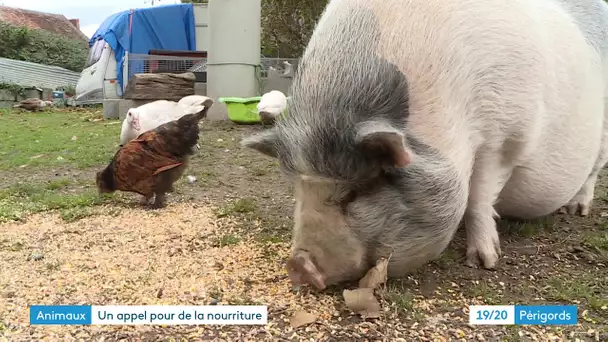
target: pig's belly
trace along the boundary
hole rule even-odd
[[[551,152],[539,151],[526,164],[516,168],[503,189],[496,204],[495,208],[499,215],[506,218],[532,219],[550,214],[566,204],[576,195],[588,177],[596,160],[599,147],[599,143],[588,143],[585,149],[568,153],[560,153],[560,147],[554,148]]]

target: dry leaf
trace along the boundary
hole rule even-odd
[[[316,315],[309,313],[305,311],[297,311],[294,315],[290,320],[291,325],[293,328],[297,328],[301,326],[316,322],[317,317]]]
[[[374,267],[369,270],[366,274],[359,282],[359,288],[369,288],[374,289],[386,282],[387,278],[388,259],[381,258]]]
[[[374,288],[360,288],[353,290],[344,290],[343,295],[346,304],[349,309],[360,314],[363,318],[367,317],[370,318],[374,317],[378,317],[381,309],[380,305],[374,295]]]

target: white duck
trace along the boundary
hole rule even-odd
[[[274,123],[277,117],[284,113],[287,106],[287,97],[281,92],[277,90],[272,90],[261,97],[260,101],[257,106],[257,109],[262,122],[265,125]]]
[[[196,98],[185,97],[179,101],[183,101],[181,104],[177,102],[164,100],[159,100],[145,104],[136,108],[130,108],[127,113],[126,118],[123,120],[120,138],[120,146],[122,146],[131,140],[137,138],[140,134],[153,129],[167,122],[179,119],[184,115],[199,112],[205,107],[201,104],[208,97],[193,95],[198,97]]]

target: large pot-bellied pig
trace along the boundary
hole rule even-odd
[[[388,276],[401,276],[436,257],[446,248],[463,219],[467,236],[467,265],[494,268],[501,253],[495,217],[532,218],[548,215],[563,207],[587,216],[598,173],[607,161],[605,117],[608,10],[602,0],[331,0],[320,19],[300,62],[299,70],[292,85],[289,115],[277,122],[275,128],[244,139],[243,145],[278,159],[281,169],[294,182],[296,203],[293,251],[287,265],[292,282],[311,284],[320,289],[333,284],[362,277],[378,258],[390,256]]]

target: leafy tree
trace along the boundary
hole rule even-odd
[[[291,57],[296,58],[301,55],[309,40],[316,23],[323,11],[328,1],[329,0],[261,0],[262,52],[265,55],[271,57]],[[181,0],[182,3],[208,3],[210,0]]]
[[[317,22],[324,9],[327,4],[328,0],[262,0],[262,41],[263,53],[268,56],[293,57],[295,58],[300,56],[305,48]]]
[[[30,29],[26,27],[17,27],[4,23],[0,23],[0,57],[43,64],[62,67],[73,71],[80,72],[83,68],[87,58],[89,49],[87,41],[74,40],[46,31],[38,29]]]

